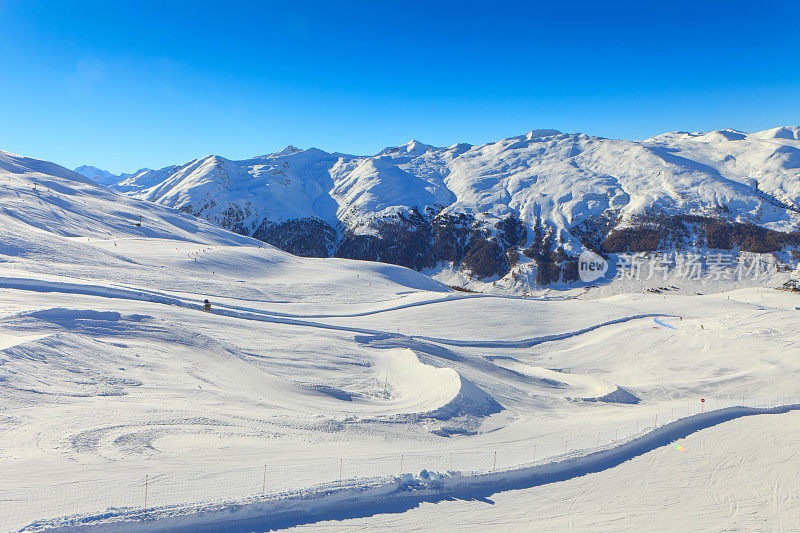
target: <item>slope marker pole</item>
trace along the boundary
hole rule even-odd
[[[262,497],[264,496],[265,492],[266,473],[267,469],[267,465],[264,465],[263,477],[262,486]]]

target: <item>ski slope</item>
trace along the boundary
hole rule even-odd
[[[0,459],[3,469],[0,504],[14,510],[14,522],[0,522],[5,530],[89,509],[71,508],[67,498],[48,516],[35,516],[20,494],[64,494],[72,487],[106,487],[151,476],[176,479],[201,473],[213,481],[215,474],[269,465],[288,474],[285,482],[298,489],[318,484],[330,465],[348,465],[352,474],[368,475],[379,459],[399,474],[399,457],[406,457],[403,470],[417,474],[430,457],[451,457],[461,471],[484,469],[495,451],[502,470],[530,463],[534,442],[541,458],[614,440],[615,431],[631,434],[663,412],[694,413],[700,397],[725,405],[796,396],[800,316],[798,296],[770,289],[745,289],[703,295],[628,293],[596,298],[511,298],[455,292],[415,271],[389,265],[332,259],[299,258],[166,207],[116,194],[56,165],[1,152],[0,161]],[[509,512],[536,507],[530,519],[560,528],[567,523],[612,528],[614,516],[629,516],[637,527],[654,530],[668,514],[643,514],[641,506],[669,503],[683,473],[681,462],[664,460],[656,480],[645,464],[670,450],[656,448],[586,477],[497,495]],[[699,447],[710,458],[715,445],[770,425],[763,444],[768,450],[794,431],[797,414],[785,413],[725,422],[685,437],[687,451]],[[386,530],[396,520],[418,530],[441,508],[455,528],[465,529],[476,520],[470,502],[442,502],[387,515],[373,509],[367,517],[338,524],[354,529]],[[595,475],[621,486],[621,470],[632,476],[632,485],[650,483],[646,501],[618,499],[614,513],[598,514],[599,497],[581,497],[580,486]],[[783,455],[752,452],[756,464],[726,473],[762,491],[772,485],[776,502],[791,502],[792,484],[774,475]],[[748,519],[734,523],[729,513],[711,513],[705,519],[709,529],[759,523],[792,530],[798,517],[782,503],[774,509],[751,505]],[[509,524],[498,518],[484,524],[501,530]],[[703,486],[686,482],[686,492],[699,495]],[[223,484],[208,499],[224,502]],[[212,314],[200,311],[205,297],[212,301]],[[787,423],[760,422],[761,417],[782,417]],[[545,491],[548,505],[534,505]]]
[[[320,520],[291,527],[285,531],[319,532],[379,530],[384,531],[428,531],[432,528],[449,531],[567,531],[699,531],[722,530],[745,531],[792,531],[800,529],[800,480],[794,436],[800,427],[800,412],[773,416],[749,417],[728,422],[675,441],[678,446],[663,446],[612,468],[594,474],[573,477],[554,483],[504,491],[474,491],[439,499],[429,498],[398,505],[393,512],[329,509]],[[248,526],[262,525],[253,520]]]

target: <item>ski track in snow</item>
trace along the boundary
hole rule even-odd
[[[614,468],[623,463],[701,431],[743,417],[784,414],[800,408],[800,403],[764,408],[730,407],[685,417],[656,428],[620,444],[573,452],[544,463],[537,463],[498,472],[464,473],[456,472],[413,475],[405,474],[393,479],[344,479],[342,488],[326,487],[312,487],[299,493],[270,498],[148,510],[112,510],[96,515],[88,515],[38,522],[22,528],[20,532],[83,532],[100,533],[106,531],[180,531],[189,529],[200,532],[224,531],[245,533],[251,531],[280,529],[323,521],[366,517],[378,514],[399,513],[417,507],[421,502],[436,503],[453,499],[470,500],[485,499],[499,492],[517,490],[556,483]],[[573,500],[570,516],[575,516],[581,498]],[[718,464],[715,469],[722,469],[725,464]]]
[[[447,345],[463,347],[500,348],[529,348],[547,342],[563,340],[585,334],[596,330],[605,327],[644,318],[674,316],[663,314],[651,314],[641,314],[620,318],[595,325],[575,331],[533,338],[510,341],[461,341],[446,339],[423,337],[419,337],[425,340]]]
[[[79,284],[49,282],[37,280],[0,277],[0,288],[10,288],[38,292],[57,292],[152,302],[200,310],[204,307],[202,302],[192,302],[150,291],[142,291],[130,289],[118,289]],[[620,318],[587,327],[576,331],[511,341],[490,340],[476,341],[469,341],[418,336],[412,337],[441,344],[463,347],[502,348],[529,348],[546,342],[562,340],[584,334],[608,326],[644,318],[676,316],[667,314],[645,313]],[[241,319],[334,330],[365,334],[379,335],[388,333],[383,331],[352,327],[340,326],[302,320],[299,315],[279,314],[244,308],[221,305],[211,310],[213,314]],[[394,306],[381,310],[351,314],[302,315],[302,318],[342,318],[363,317],[447,301],[450,302],[471,297],[445,298]],[[656,322],[674,330],[671,326],[662,323],[656,318]]]

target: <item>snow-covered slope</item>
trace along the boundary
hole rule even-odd
[[[95,279],[105,283],[111,280],[122,282],[136,280],[145,284],[158,284],[169,291],[171,281],[174,290],[187,279],[194,278],[197,285],[227,284],[226,272],[236,264],[237,273],[250,268],[267,286],[271,277],[279,278],[282,286],[288,272],[307,277],[307,289],[331,290],[325,284],[361,273],[366,281],[374,274],[389,288],[401,287],[428,288],[435,291],[446,290],[443,286],[408,269],[393,266],[332,260],[322,263],[297,257],[257,240],[227,230],[201,219],[161,205],[121,195],[100,186],[88,178],[55,164],[0,151],[0,260],[6,268],[22,268],[47,274],[70,277],[79,273],[82,279]],[[170,280],[165,278],[166,272],[181,271],[185,276]],[[214,260],[198,261],[199,254],[209,257],[213,248]],[[209,273],[222,277],[217,282]],[[354,288],[354,298],[360,289]]]
[[[441,149],[416,141],[385,149],[373,156],[355,156],[293,147],[245,161],[232,161],[213,155],[178,166],[143,172],[114,185],[119,191],[191,213],[239,233],[253,236],[299,255],[330,255],[395,263],[414,268],[466,273],[465,281],[509,276],[515,270],[526,279],[536,279],[538,285],[575,280],[565,263],[588,247],[608,252],[640,251],[635,230],[644,227],[643,216],[669,234],[654,248],[692,245],[705,239],[712,221],[722,221],[740,233],[742,224],[751,224],[781,234],[797,231],[800,220],[800,127],[782,127],[750,134],[733,130],[698,133],[675,132],[636,142],[542,130],[480,146],[460,144]],[[668,226],[678,224],[693,236],[678,243]],[[701,217],[702,231],[687,225],[686,216]],[[560,257],[552,265],[545,260],[552,252]],[[623,229],[630,230],[621,237],[614,232]]]
[[[124,513],[145,529],[153,525],[143,508],[145,491],[149,511],[296,490],[344,479],[418,472],[424,468],[483,472],[540,462],[544,471],[563,454],[602,445],[614,456],[619,440],[641,434],[644,428],[695,413],[701,404],[762,406],[781,397],[797,396],[799,305],[795,293],[751,288],[717,294],[637,293],[598,298],[515,298],[457,293],[412,270],[392,265],[331,258],[301,258],[165,206],[120,195],[58,165],[1,152],[0,157],[0,459],[0,530],[45,520],[27,531],[43,530],[56,517],[81,512],[112,521]],[[572,499],[555,498],[579,525],[592,520]],[[414,182],[401,194],[429,199],[441,193]],[[652,505],[673,500],[673,484],[647,496]],[[758,480],[778,501],[793,489]],[[431,151],[415,144],[404,157],[421,157]],[[710,528],[724,528],[725,515],[707,519]],[[793,528],[790,515],[779,516],[779,527]],[[571,494],[562,483],[552,483],[548,490]],[[640,527],[652,530],[652,519],[643,514]],[[211,299],[212,313],[201,312],[204,298]],[[751,511],[770,518],[770,510],[755,506]],[[639,508],[624,500],[619,509]],[[78,515],[72,525],[90,524]],[[744,477],[760,475],[754,466]],[[665,476],[681,465],[667,466]]]

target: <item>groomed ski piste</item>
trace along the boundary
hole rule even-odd
[[[679,452],[685,449],[676,442],[703,429],[751,415],[783,414],[800,409],[800,404],[794,403],[775,407],[729,407],[685,417],[648,430],[645,434],[601,447],[573,452],[528,465],[507,470],[463,473],[459,471],[436,472],[424,469],[417,475],[406,473],[390,478],[359,478],[309,487],[305,490],[228,502],[168,506],[154,509],[111,509],[95,515],[80,515],[33,523],[23,531],[151,531],[155,530],[232,531],[278,530],[295,525],[334,520],[339,517],[355,517],[414,509],[422,502],[435,503],[446,500],[476,500],[502,492],[552,484],[609,469],[659,448],[674,445]]]
[[[599,298],[517,298],[459,293],[407,268],[345,260],[299,258],[171,209],[118,195],[56,165],[0,152],[0,465],[0,529],[31,531],[250,531],[288,528],[374,530],[585,528],[625,529],[796,529],[800,527],[795,436],[800,426],[796,405],[800,314],[798,296],[768,288],[711,286],[703,293],[625,293]],[[211,299],[212,313],[201,312],[203,299]]]

